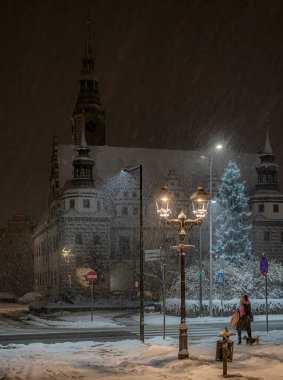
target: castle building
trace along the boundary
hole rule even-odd
[[[139,214],[143,211],[144,221],[144,249],[164,248],[168,257],[177,256],[177,252],[169,252],[170,246],[178,244],[178,232],[162,225],[156,212],[155,197],[161,186],[166,184],[173,195],[172,217],[177,217],[180,211],[184,211],[188,218],[192,218],[192,211],[189,207],[189,198],[199,184],[206,184],[210,166],[205,167],[201,159],[201,152],[193,151],[120,147],[107,146],[105,139],[105,114],[100,101],[90,41],[90,25],[88,21],[87,26],[86,46],[82,62],[79,93],[72,120],[73,145],[58,144],[56,137],[52,143],[50,186],[48,202],[48,216],[43,224],[38,226],[34,234],[34,280],[36,290],[48,296],[55,298],[64,292],[74,292],[78,295],[87,295],[91,292],[85,277],[89,270],[96,270],[98,278],[94,293],[96,297],[118,297],[133,298],[137,297],[136,283],[139,277]],[[267,233],[273,238],[275,224],[282,242],[283,227],[279,218],[270,219],[270,214],[282,215],[281,197],[277,190],[277,166],[268,142],[264,154],[260,156],[261,163],[256,169],[256,155],[232,152],[219,158],[215,157],[213,165],[213,189],[217,188],[219,181],[219,174],[223,172],[230,159],[235,160],[241,168],[243,178],[247,180],[247,190],[250,191],[256,182],[256,173],[258,173],[258,183],[251,199],[254,229],[253,236],[255,249],[259,235]],[[140,186],[139,177],[136,172],[122,172],[123,168],[139,166],[143,166],[143,210],[140,210],[139,197]],[[197,228],[188,233],[188,241],[196,246],[196,252],[191,251],[187,253],[188,263],[196,257],[199,241],[199,232]],[[208,254],[209,222],[205,221],[202,227],[202,237],[203,257]],[[176,265],[169,269],[179,274],[178,260],[172,260]],[[264,204],[265,210],[260,212],[260,204]],[[274,211],[274,204],[278,204],[278,212]],[[145,278],[145,290],[150,281]],[[269,188],[264,187],[268,182]]]

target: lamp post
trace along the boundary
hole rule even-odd
[[[195,226],[201,224],[206,214],[209,201],[209,197],[202,187],[198,187],[197,191],[191,195],[191,199],[193,206],[193,212],[198,218],[193,220],[187,218],[183,211],[178,215],[177,219],[168,219],[171,213],[170,204],[170,196],[166,187],[162,187],[158,198],[156,202],[157,211],[160,216],[163,223],[170,226],[179,232],[179,243],[176,248],[179,250],[180,262],[181,290],[181,322],[179,328],[179,346],[178,359],[185,359],[189,357],[187,345],[187,332],[186,317],[185,294],[185,284],[186,280],[185,275],[185,254],[184,249],[191,245],[186,245],[185,242],[186,230],[190,230]]]
[[[199,301],[200,311],[200,315],[202,315],[203,311],[203,305],[202,300],[203,296],[202,283],[202,229],[200,224],[199,231]]]
[[[212,231],[212,207],[210,207],[209,210],[209,315],[212,316],[212,307],[213,275],[213,256],[212,258],[213,252]],[[212,190],[212,171],[214,154],[212,153],[210,158],[209,177],[209,194],[211,201],[213,197]],[[223,148],[222,144],[217,144],[215,148],[216,148],[217,152]]]
[[[139,272],[139,282],[140,304],[140,340],[144,343],[144,260],[143,237],[143,184],[142,165],[137,165],[139,166],[124,169],[123,172],[131,172],[135,170],[139,170],[139,187],[140,197],[139,201],[140,205],[140,244],[139,267],[140,265]]]
[[[66,246],[64,246],[62,250],[62,253],[64,257],[67,264],[67,272],[69,272],[69,265],[71,253],[71,249]],[[71,287],[71,274],[67,273],[68,282],[69,286],[70,289]]]

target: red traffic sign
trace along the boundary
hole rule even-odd
[[[91,283],[95,283],[97,280],[97,273],[95,271],[91,271],[87,273],[87,280]]]
[[[260,261],[260,270],[262,275],[267,275],[268,269],[268,260],[266,255],[264,254],[262,254]]]

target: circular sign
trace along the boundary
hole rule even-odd
[[[260,261],[260,270],[262,275],[267,275],[268,269],[268,260],[266,255],[264,254],[262,254]]]
[[[87,273],[87,280],[91,283],[95,283],[97,280],[97,273],[95,271],[91,271]]]

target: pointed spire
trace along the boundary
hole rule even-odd
[[[267,154],[273,154],[273,151],[271,147],[269,136],[269,130],[267,127],[266,135],[266,139],[265,141],[264,152],[262,153]]]
[[[82,144],[86,141],[88,145],[105,145],[105,112],[101,105],[98,87],[98,82],[96,76],[94,65],[94,59],[92,54],[91,41],[90,19],[87,15],[86,24],[86,31],[81,64],[81,73],[79,81],[80,89],[73,114],[72,137],[74,145],[78,145]],[[82,137],[82,125],[85,124],[85,140]],[[83,115],[83,111],[85,111],[85,116]],[[81,120],[85,117],[85,121]]]
[[[83,122],[82,131],[81,144],[81,148],[87,148],[87,146],[85,134],[85,116],[83,112]]]
[[[87,29],[86,38],[85,55],[87,56],[91,56],[92,54],[91,44],[90,35],[90,22],[91,22],[88,14],[87,21]]]
[[[92,56],[91,39],[90,34],[91,36],[90,27],[90,20],[88,16],[87,20],[86,24],[87,24],[86,36],[85,47],[85,51],[83,55],[82,62],[82,73],[85,75],[94,75],[94,60]]]

